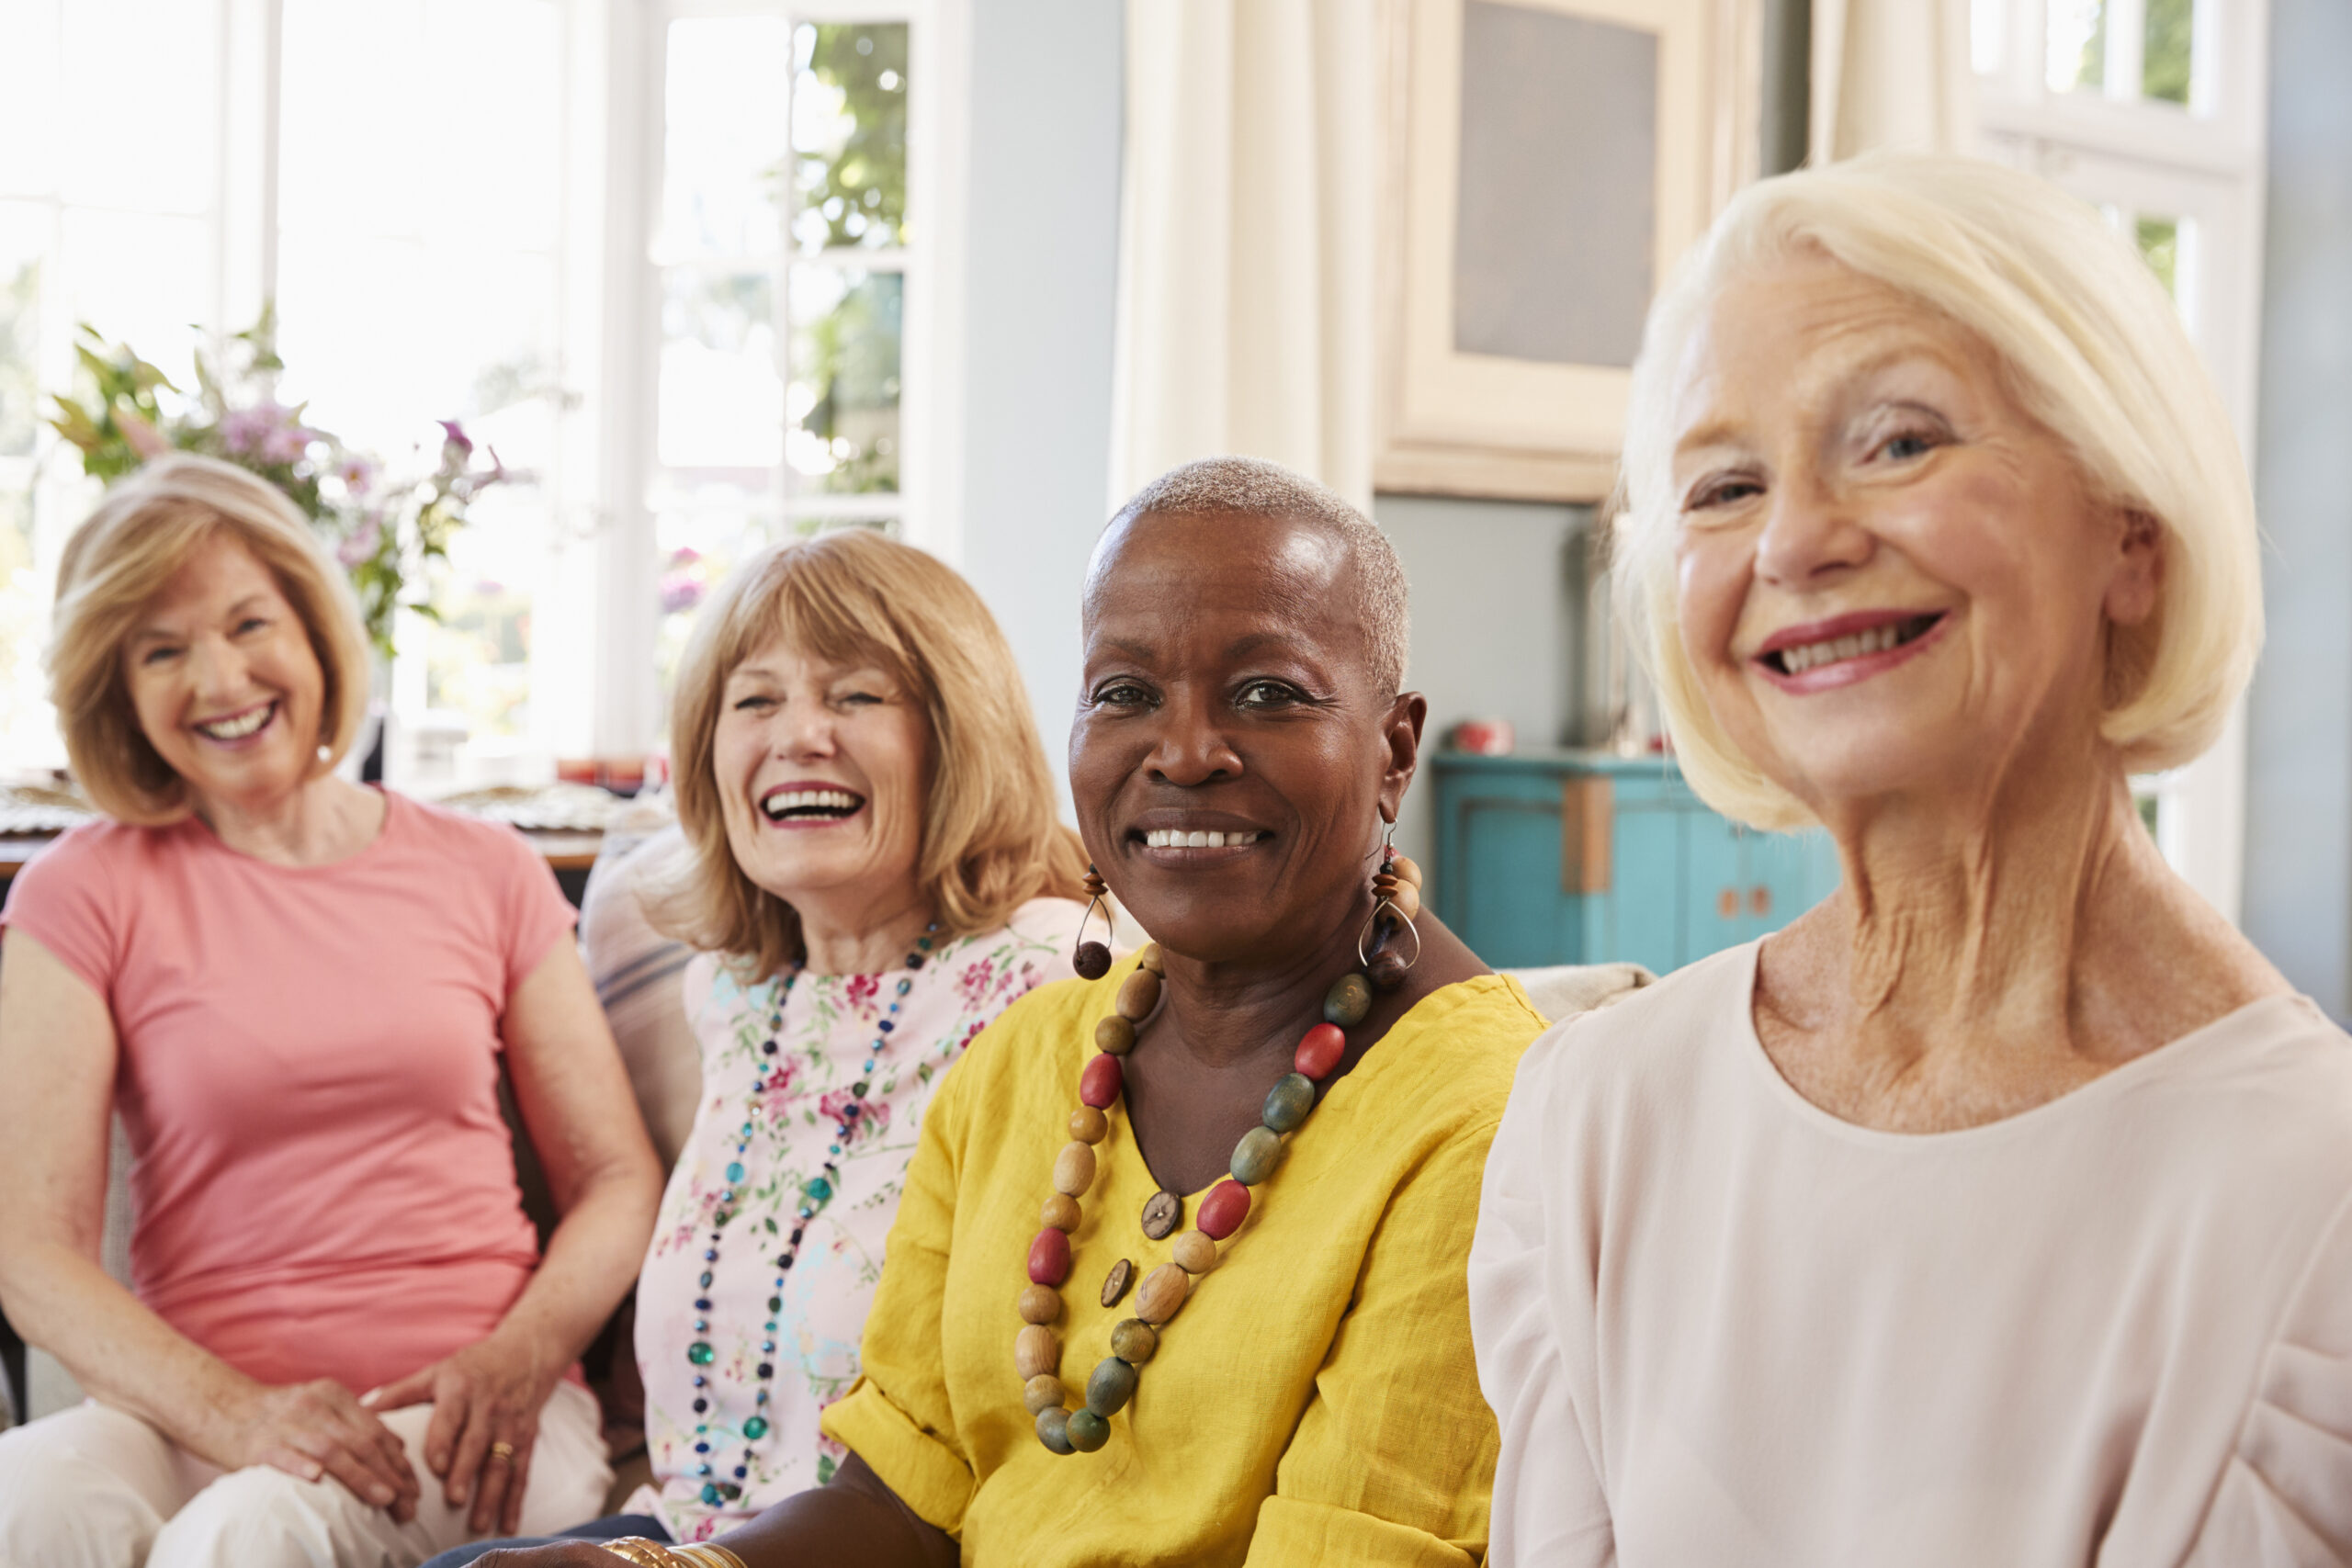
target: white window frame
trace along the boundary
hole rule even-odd
[[[2185,107],[2139,97],[2146,0],[2107,0],[2104,90],[2052,91],[2047,85],[2046,40],[2051,0],[1975,0],[1979,66],[1979,146],[1984,155],[2035,171],[2086,199],[2131,211],[2178,217],[2194,224],[2197,238],[2176,280],[2183,313],[2228,409],[2249,466],[2255,450],[2266,181],[2269,0],[2195,0],[2189,100]],[[2158,840],[2170,863],[2233,923],[2241,914],[2247,732],[2241,701],[2214,747],[2195,762],[2141,784],[2158,802]]]
[[[639,755],[658,742],[662,703],[654,671],[660,615],[653,589],[661,565],[648,485],[656,469],[660,267],[653,249],[662,197],[667,23],[677,17],[773,15],[793,23],[906,22],[910,27],[907,201],[913,243],[904,249],[831,253],[840,261],[903,273],[899,425],[901,490],[894,501],[870,496],[793,500],[786,517],[894,518],[901,538],[958,565],[962,555],[964,237],[969,41],[968,0],[602,0],[607,14],[608,192],[603,253],[606,277],[600,320],[604,522],[596,585],[594,750],[600,755]]]

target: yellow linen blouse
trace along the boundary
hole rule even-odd
[[[1488,976],[1442,987],[1419,1002],[1342,1078],[1295,1134],[1215,1270],[1198,1280],[1098,1453],[1056,1456],[1038,1442],[1013,1359],[1026,1261],[1098,1020],[1109,1012],[1132,957],[1098,982],[1063,981],[1031,992],[980,1034],[939,1091],[925,1119],[864,1339],[862,1378],[822,1418],[822,1430],[860,1455],[919,1515],[959,1539],[965,1563],[1018,1568],[1121,1564],[1469,1564],[1483,1561],[1498,1433],[1476,1382],[1464,1280],[1485,1162],[1521,1053],[1545,1025],[1514,980]],[[1124,1257],[1140,1279],[1165,1261],[1205,1191],[1186,1196],[1184,1224],[1160,1242],[1145,1238],[1139,1216],[1157,1186],[1114,1105],[1063,1291],[1061,1376],[1074,1405],[1135,1297],[1102,1306],[1104,1276]]]

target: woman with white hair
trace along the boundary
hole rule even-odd
[[[2212,741],[2249,673],[2261,634],[2256,520],[2227,419],[2163,290],[2095,212],[2026,175],[1961,160],[1885,155],[1762,183],[1737,197],[1653,310],[1634,382],[1618,559],[1621,608],[1643,632],[1683,771],[1712,805],[1757,827],[1826,826],[1845,868],[1841,890],[1776,936],[1718,954],[1537,1043],[1523,1062],[1487,1168],[1469,1277],[1481,1382],[1501,1427],[1494,1563],[2329,1564],[2352,1559],[2352,1054],[2346,1037],[2165,865],[2133,809],[2130,775],[2188,762]]]

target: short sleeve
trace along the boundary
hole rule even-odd
[[[2188,1562],[2189,1568],[2342,1568],[2352,1563],[2352,1199],[2330,1224],[2264,1359],[2252,1403]]]
[[[484,831],[494,840],[494,850],[485,858],[496,879],[496,904],[501,912],[505,995],[509,998],[575,925],[577,917],[543,856],[515,829],[501,825],[484,825]]]
[[[5,908],[0,908],[0,929],[18,931],[37,942],[112,1006],[112,985],[121,960],[122,925],[114,880],[92,834],[98,829],[85,827],[71,830],[21,869],[11,884]]]
[[[1274,1493],[1261,1503],[1247,1562],[1254,1565],[1316,1563],[1467,1568],[1484,1559],[1497,1444],[1494,1418],[1478,1394],[1463,1282],[1469,1240],[1465,1219],[1475,1209],[1491,1125],[1469,1128],[1440,1145],[1396,1190],[1365,1254],[1353,1299],[1314,1382],[1314,1394],[1277,1469]]]
[[[903,1196],[886,1244],[886,1262],[864,1330],[860,1377],[843,1398],[824,1409],[820,1430],[855,1452],[915,1514],[951,1535],[958,1535],[977,1483],[970,1459],[957,1445],[946,1383],[944,1334],[946,1280],[956,1208],[961,1074],[950,1073],[923,1121],[916,1152],[908,1168]]]
[[[1594,1453],[1579,1417],[1561,1337],[1554,1281],[1579,1263],[1554,1245],[1547,1223],[1546,1186],[1564,1176],[1562,1161],[1546,1154],[1561,1145],[1547,1134],[1546,1065],[1555,1060],[1562,1032],[1555,1031],[1523,1057],[1516,1085],[1487,1163],[1468,1271],[1469,1308],[1476,1340],[1478,1382],[1499,1426],[1500,1452],[1495,1478],[1490,1562],[1497,1568],[1531,1564],[1601,1568],[1615,1562],[1613,1532]]]

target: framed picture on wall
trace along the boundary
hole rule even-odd
[[[1632,367],[1647,307],[1666,272],[1758,166],[1761,0],[1390,0],[1385,68],[1385,202],[1379,276],[1382,345],[1374,483],[1382,491],[1586,502],[1602,500],[1613,483]]]

